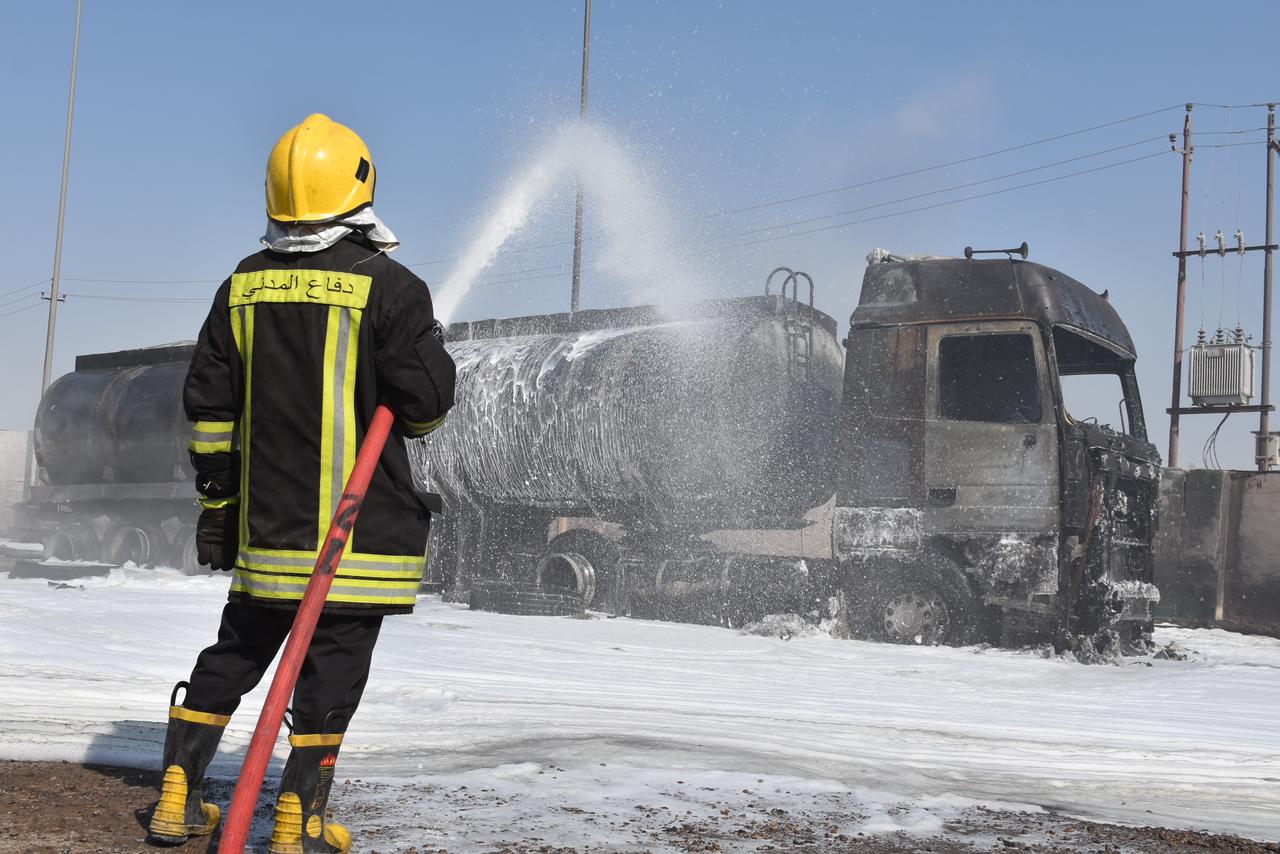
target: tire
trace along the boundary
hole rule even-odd
[[[586,603],[596,609],[620,613],[624,608],[624,593],[621,589],[619,566],[621,551],[617,544],[593,530],[577,528],[558,535],[549,542],[544,556],[555,553],[572,553],[580,556],[588,562],[594,575],[594,593]]]
[[[43,560],[81,561],[98,561],[101,551],[101,544],[91,530],[79,527],[67,527],[58,529],[44,540]]]
[[[132,562],[140,568],[154,563],[158,550],[149,533],[139,528],[125,526],[112,529],[104,539],[102,558],[104,563],[120,566],[127,562]]]
[[[177,568],[185,575],[192,576],[210,574],[210,568],[199,563],[197,555],[197,535],[195,527],[183,530],[175,542],[179,548],[177,552]]]
[[[976,642],[983,635],[983,619],[980,604],[958,569],[948,562],[939,560],[904,566],[881,584],[878,591],[869,598],[864,620],[872,637],[887,642],[911,645],[939,645],[960,646]]]
[[[585,608],[582,598],[578,594],[560,590],[550,590],[532,586],[499,581],[475,580],[471,586],[469,603],[470,609],[522,616],[576,616],[582,614]]]
[[[582,555],[571,552],[551,552],[544,555],[539,561],[535,570],[535,584],[538,588],[558,592],[569,592],[577,595],[585,607],[590,605],[596,593],[596,576],[592,564]]]
[[[74,561],[79,557],[76,541],[71,535],[63,531],[57,531],[45,538],[43,546],[42,560]]]

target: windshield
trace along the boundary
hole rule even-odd
[[[1080,375],[1065,375],[1060,375],[1061,392],[1065,411],[1072,420],[1081,423],[1091,423],[1110,427],[1118,432],[1128,432],[1129,417],[1124,405],[1125,396],[1120,376],[1112,374]]]
[[[1062,399],[1066,417],[1077,423],[1090,423],[1145,440],[1146,433],[1132,359],[1117,352],[1104,342],[1063,327],[1055,327],[1053,337]]]

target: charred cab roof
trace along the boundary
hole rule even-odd
[[[1059,271],[1030,261],[1001,259],[932,259],[894,260],[867,264],[859,305],[851,317],[852,327],[984,319],[1027,319],[1049,327],[1063,326],[1104,342],[1129,360],[1137,355],[1130,334],[1107,298]]]

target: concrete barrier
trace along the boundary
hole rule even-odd
[[[14,430],[0,430],[0,536],[14,531],[14,505],[29,499],[28,486],[30,481],[32,458],[30,431]]]
[[[1163,595],[1156,617],[1192,625],[1213,625],[1280,636],[1280,474],[1236,471],[1166,469],[1162,486],[1160,527],[1155,542],[1155,580]]]
[[[1231,517],[1233,524],[1219,594],[1219,623],[1241,629],[1280,634],[1280,473],[1260,473],[1232,472],[1231,477]]]

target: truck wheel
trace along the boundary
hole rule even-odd
[[[552,552],[543,556],[538,562],[535,573],[535,585],[541,589],[548,589],[555,592],[564,591],[576,594],[581,600],[584,607],[590,605],[596,593],[596,575],[592,565],[584,556],[571,552]]]
[[[78,558],[75,540],[67,532],[57,531],[46,538],[43,544],[44,548],[42,558],[44,560],[72,561]]]
[[[595,589],[593,595],[586,601],[587,605],[595,604],[597,609],[617,612],[622,610],[623,593],[620,589],[619,564],[622,553],[617,544],[595,531],[586,529],[574,529],[556,536],[548,543],[547,554],[558,553],[570,553],[578,555],[585,559],[593,571]]]
[[[532,586],[491,580],[474,580],[471,585],[470,609],[524,616],[576,616],[584,611],[583,601],[576,593],[548,590]]]
[[[155,549],[150,536],[143,529],[132,527],[119,527],[110,531],[104,539],[103,562],[118,566],[131,561],[138,567],[143,567],[153,560]]]
[[[981,632],[981,613],[976,599],[955,569],[926,566],[907,569],[895,578],[888,579],[879,594],[873,597],[869,616],[873,633],[880,639],[894,643],[922,645],[962,645],[974,642]]]
[[[197,537],[195,528],[191,528],[177,539],[181,549],[178,553],[177,568],[185,575],[191,576],[208,574],[210,570],[198,562],[197,551]]]
[[[101,550],[101,545],[92,531],[78,527],[65,527],[57,530],[44,540],[42,560],[77,561],[97,561]]]

